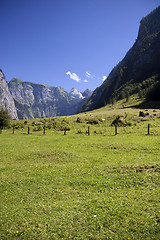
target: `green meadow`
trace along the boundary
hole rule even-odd
[[[39,240],[44,239],[111,239],[116,240],[125,239],[145,240],[160,239],[160,119],[160,110],[146,109],[149,114],[146,118],[139,117],[139,109],[128,108],[122,109],[105,108],[94,111],[73,116],[47,119],[45,123],[46,128],[45,135],[42,127],[36,127],[31,123],[35,120],[28,120],[26,124],[21,121],[12,122],[10,128],[3,130],[0,136],[0,170],[1,174],[0,203],[0,239],[35,239]],[[115,136],[115,129],[110,125],[118,114],[126,120],[127,125],[118,127],[118,134]],[[82,122],[75,122],[79,116]],[[150,124],[150,134],[148,134],[148,124]],[[90,135],[88,135],[88,127],[90,127]],[[34,121],[43,121],[42,118]],[[65,126],[67,131],[64,136]],[[30,127],[30,131],[28,135],[28,127]],[[13,135],[13,126],[15,127]]]

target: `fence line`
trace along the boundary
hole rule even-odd
[[[92,130],[93,128],[93,134],[99,134],[104,134],[106,132],[113,134],[112,135],[124,134],[126,133],[127,135],[127,130],[131,129],[130,130],[132,131],[128,132],[129,134],[135,133],[139,131],[140,133],[139,129],[138,131],[133,131],[136,129],[136,125],[133,129],[133,127],[118,127],[116,124],[113,129],[115,130],[111,131],[111,128],[103,127],[97,127],[100,132],[101,133],[97,133],[97,132],[93,126]],[[141,132],[143,131],[145,135],[151,135],[156,134],[160,135],[160,133],[157,132],[157,128],[156,126],[152,127],[151,128],[151,124],[147,124],[147,126],[140,128],[142,129]],[[77,133],[83,133],[87,134],[89,137],[91,134],[91,126],[88,126],[88,127],[87,131],[82,131],[78,132],[78,128],[77,130]],[[43,135],[46,135],[46,127],[44,124],[42,131],[43,129]],[[29,127],[27,127],[27,134],[29,135],[31,132],[31,128]],[[63,131],[64,131],[64,135],[67,135],[67,130],[69,130],[65,127]],[[16,129],[17,128],[13,127],[13,132],[12,130],[13,136],[16,132]],[[103,133],[102,132],[102,128],[103,129]],[[84,126],[83,129],[85,129]],[[33,130],[32,133],[34,132]],[[146,132],[145,130],[146,128]],[[57,131],[56,129],[55,131]]]

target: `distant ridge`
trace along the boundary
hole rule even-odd
[[[47,117],[62,116],[75,114],[81,105],[81,101],[86,102],[90,96],[91,92],[92,91],[88,90],[88,96],[85,91],[85,96],[81,93],[75,88],[72,89],[70,93],[66,91],[61,87],[53,87],[43,84],[39,84],[28,82],[23,82],[21,79],[14,78],[8,83],[8,87],[15,104],[19,120],[20,119],[25,119]]]

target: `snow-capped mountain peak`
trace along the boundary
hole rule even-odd
[[[73,87],[69,93],[71,96],[71,97],[75,98],[79,98],[83,99],[84,98],[81,92],[79,91],[74,87]]]

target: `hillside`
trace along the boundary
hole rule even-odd
[[[151,101],[154,95],[154,91],[156,91],[156,95],[160,96],[160,92],[156,90],[160,88],[160,28],[160,6],[147,16],[141,20],[140,25],[138,36],[136,41],[131,49],[127,53],[123,60],[112,70],[108,77],[101,86],[96,89],[93,93],[90,99],[83,106],[79,111],[82,112],[91,110],[99,108],[109,103],[112,103],[118,100],[126,98],[128,101],[129,96],[138,93],[140,98],[145,97],[148,97]],[[152,94],[149,93],[152,92]]]

